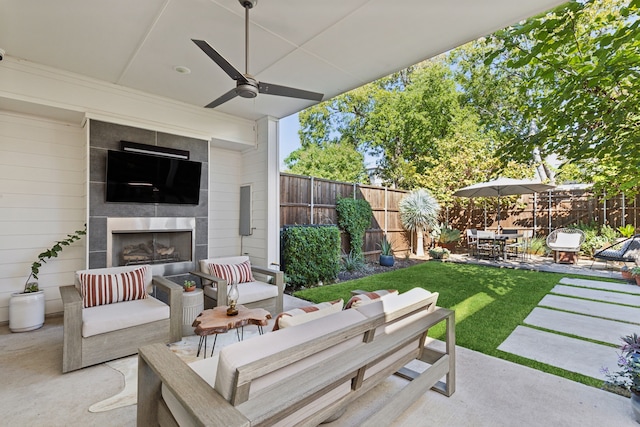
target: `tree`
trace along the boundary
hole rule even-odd
[[[640,87],[640,0],[592,0],[583,2],[571,1],[546,14],[539,16],[495,34],[491,43],[496,47],[486,60],[486,64],[526,74],[517,87],[520,96],[529,100],[519,107],[524,123],[535,124],[537,131],[522,132],[500,148],[502,155],[521,160],[530,156],[533,149],[537,147],[543,156],[554,153],[562,156],[568,162],[577,163],[590,174],[598,187],[625,191],[640,186],[640,152],[637,148],[640,137]]]
[[[440,207],[435,198],[425,189],[417,189],[404,196],[399,205],[400,216],[403,226],[410,231],[417,233],[416,255],[420,256],[424,256],[424,232],[429,229],[434,228],[437,224]]]
[[[296,174],[341,181],[363,183],[369,183],[369,178],[364,163],[364,156],[354,148],[345,144],[335,143],[330,143],[322,147],[315,145],[308,145],[308,147],[295,150],[284,160],[288,172]]]

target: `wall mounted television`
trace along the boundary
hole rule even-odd
[[[201,171],[203,165],[199,162],[169,157],[120,151],[109,150],[107,156],[106,179],[106,202],[113,202],[154,203],[167,204],[186,204],[195,205],[199,204]]]

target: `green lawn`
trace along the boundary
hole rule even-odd
[[[415,266],[332,285],[298,291],[293,295],[314,302],[328,301],[342,298],[348,302],[351,290],[356,289],[371,291],[382,289],[396,289],[402,293],[414,287],[421,287],[432,292],[439,292],[438,306],[454,309],[456,313],[456,341],[457,345],[557,375],[589,385],[600,387],[601,381],[497,350],[497,348],[518,325],[522,325],[525,318],[545,295],[557,284],[562,277],[580,277],[574,275],[550,273],[479,266],[475,265],[435,262],[426,262]],[[429,332],[429,336],[439,339],[443,339],[444,323],[438,328],[432,328]]]

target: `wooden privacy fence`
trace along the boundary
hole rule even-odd
[[[396,255],[407,254],[411,249],[416,236],[405,231],[401,223],[398,206],[400,201],[408,191],[390,188],[334,181],[312,177],[280,173],[280,225],[337,224],[336,199],[348,197],[361,198],[370,202],[373,213],[371,225],[366,233],[363,251],[369,259],[375,259],[380,252],[378,244],[385,233],[391,242]],[[631,223],[637,230],[640,223],[640,194],[630,200],[621,195],[609,197],[583,189],[558,189],[549,192],[501,198],[501,227],[523,230],[534,230],[534,235],[545,236],[552,230],[577,223],[595,223],[599,225],[607,224],[615,228]],[[464,233],[469,228],[497,230],[497,198],[469,199],[460,198],[458,205],[442,210],[440,221]],[[342,252],[349,253],[348,238],[342,233]],[[430,240],[426,237],[425,244],[430,244]]]
[[[370,228],[366,231],[363,252],[368,258],[373,259],[380,253],[378,244],[385,233],[392,244],[396,255],[400,255],[409,251],[410,247],[409,235],[402,226],[399,215],[398,204],[407,191],[382,187],[334,181],[318,178],[280,173],[280,226],[294,225],[337,224],[336,201],[340,198],[353,197],[367,200],[371,206],[373,213],[373,217]],[[347,254],[350,250],[347,236],[342,233],[342,251]]]

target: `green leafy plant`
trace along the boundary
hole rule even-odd
[[[366,265],[363,260],[363,259],[358,257],[353,254],[353,251],[350,251],[349,254],[343,255],[342,260],[342,264],[344,271],[351,272],[364,270]]]
[[[454,229],[447,227],[442,227],[440,235],[438,241],[440,243],[446,244],[447,243],[454,243],[459,241],[460,237],[460,230]]]
[[[183,282],[183,286],[186,290],[186,288],[191,288],[196,286],[196,285],[195,281],[191,280],[186,280]]]
[[[623,237],[628,238],[633,236],[635,232],[635,227],[631,224],[626,224],[628,225],[618,227],[617,231],[618,230],[622,236]]]
[[[633,277],[637,277],[640,276],[640,266],[634,266],[636,267],[631,268],[630,272]]]
[[[294,289],[309,286],[313,286],[319,282],[329,282],[334,281],[340,270],[341,259],[340,252],[340,230],[335,226],[298,226],[286,227],[282,232],[284,272],[287,278],[287,284]]]
[[[387,236],[385,235],[384,235],[381,240],[378,244],[381,250],[381,255],[390,256],[394,255],[393,254],[392,244],[387,240]]]
[[[432,259],[445,259],[449,258],[450,252],[448,249],[440,247],[435,247],[430,249],[429,250],[429,254]]]
[[[530,243],[529,252],[534,255],[545,255],[551,250],[546,246],[546,242],[545,238],[536,236],[532,238]]]
[[[372,210],[369,202],[363,199],[341,198],[336,201],[336,209],[338,217],[338,224],[349,236],[350,246],[353,256],[363,259],[362,247],[366,230],[370,227],[372,216]]]
[[[57,242],[49,249],[39,254],[36,261],[31,265],[31,272],[26,281],[23,293],[37,292],[39,289],[37,282],[30,282],[32,277],[37,280],[40,269],[45,262],[49,259],[57,257],[59,253],[63,250],[63,248],[82,238],[82,236],[86,235],[86,223],[84,229],[75,231],[73,234],[68,234],[66,239]]]

